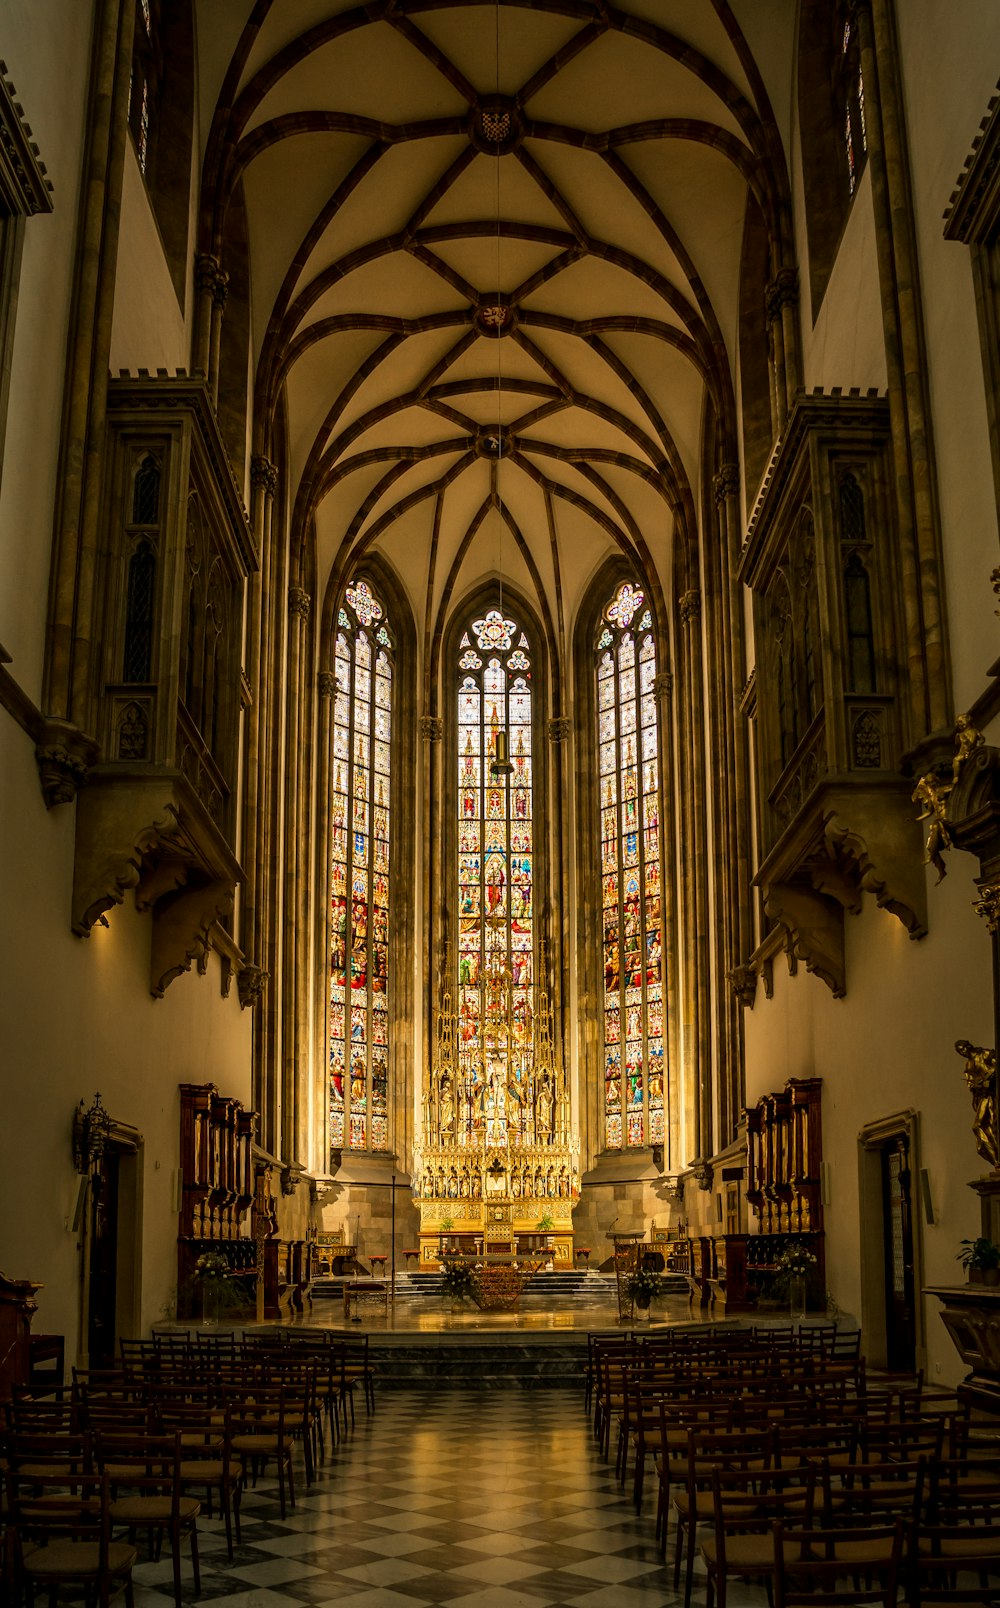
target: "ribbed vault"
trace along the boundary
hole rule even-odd
[[[199,244],[225,267],[234,196],[242,194],[251,253],[255,450],[270,453],[279,404],[287,432],[288,498],[299,543],[316,542],[307,564],[318,596],[364,552],[377,548],[401,577],[429,642],[441,632],[441,605],[499,569],[532,598],[560,650],[582,586],[611,553],[629,554],[645,577],[665,631],[678,540],[695,553],[706,424],[718,437],[709,458],[736,457],[732,394],[741,242],[747,195],[752,193],[769,230],[772,273],[786,264],[787,201],[780,145],[754,58],[726,0],[632,0],[622,7],[586,0],[377,1],[361,6],[257,0],[222,60],[215,9],[209,11],[219,93],[207,140]]]

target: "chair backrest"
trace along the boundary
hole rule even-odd
[[[852,1529],[803,1529],[778,1520],[774,1527],[775,1561],[774,1608],[812,1608],[821,1604],[882,1604],[884,1608],[892,1608],[897,1602],[906,1528],[900,1519],[890,1526]],[[850,1590],[845,1594],[837,1593],[847,1576],[851,1580]],[[858,1554],[864,1559],[863,1571],[859,1571]]]
[[[14,1430],[6,1438],[6,1459],[11,1468],[25,1474],[33,1470],[55,1474],[89,1474],[94,1471],[91,1440],[88,1434],[77,1432],[64,1433]]]
[[[162,1435],[134,1434],[110,1431],[98,1432],[94,1439],[99,1470],[110,1475],[117,1493],[127,1490],[145,1496],[169,1496],[176,1507],[181,1492],[180,1467],[182,1452],[182,1436],[180,1430]]]
[[[1000,1577],[1000,1525],[959,1523],[942,1525],[923,1524],[917,1529],[916,1544],[912,1550],[913,1603],[956,1604],[984,1603],[995,1599],[997,1588],[984,1585],[986,1577]]]
[[[724,1572],[727,1566],[727,1536],[750,1531],[769,1531],[781,1519],[812,1529],[817,1477],[815,1467],[803,1465],[793,1469],[772,1468],[762,1472],[745,1469],[713,1468],[711,1476],[717,1565]]]
[[[107,1603],[110,1597],[110,1485],[105,1474],[23,1473],[9,1469],[7,1477],[10,1524],[16,1535],[16,1571],[24,1566],[26,1543],[41,1550],[27,1552],[33,1577],[45,1579],[46,1550],[51,1543],[66,1541],[87,1543],[78,1557],[78,1569],[73,1569],[73,1557],[61,1548],[60,1579],[64,1582],[76,1579],[97,1585],[99,1602]]]

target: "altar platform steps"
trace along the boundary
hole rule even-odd
[[[535,1307],[549,1305],[555,1310],[567,1305],[615,1302],[618,1295],[614,1273],[568,1270],[538,1271],[522,1291],[521,1301]],[[440,1271],[408,1272],[397,1270],[395,1282],[396,1302],[409,1302],[415,1300],[438,1300],[443,1298],[443,1275]],[[341,1297],[344,1278],[314,1279],[311,1292],[314,1300],[337,1299]],[[689,1292],[688,1282],[682,1275],[664,1274],[664,1294],[686,1296]]]
[[[376,1391],[454,1389],[481,1390],[582,1388],[588,1352],[586,1331],[557,1334],[520,1332],[502,1336],[441,1333],[434,1335],[432,1345],[401,1334],[369,1335],[369,1355],[376,1372]]]

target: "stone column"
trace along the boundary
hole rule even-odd
[[[747,729],[737,703],[746,677],[743,594],[736,572],[740,553],[739,468],[735,460],[722,463],[713,478],[718,546],[722,560],[723,671],[726,768],[727,832],[724,874],[726,916],[725,949],[720,958],[719,977],[744,960],[752,946],[752,925],[749,895],[751,876]],[[735,1131],[744,1105],[743,1048],[743,1016],[728,990],[719,987],[719,998],[725,997],[725,1045],[720,1088],[721,1144],[729,1141]]]
[[[665,1074],[664,1078],[665,1124],[665,1171],[674,1171],[680,1164],[682,1141],[681,1116],[684,1098],[679,1060],[680,1044],[678,1031],[680,954],[678,944],[679,914],[675,874],[677,840],[673,699],[674,676],[670,669],[661,669],[654,679],[654,693],[657,705],[660,752],[661,787],[660,840],[664,1032]]]
[[[216,284],[221,272],[219,260],[213,253],[199,253],[195,259],[195,286],[196,298],[194,323],[195,327],[193,347],[193,371],[202,374],[208,382],[210,377],[214,303]]]
[[[330,899],[329,895],[331,787],[334,701],[336,690],[336,677],[333,671],[319,670],[316,680],[318,698],[316,803],[317,813],[316,845],[313,860],[317,892],[317,915],[318,949],[312,971],[321,1018],[314,1036],[318,1060],[313,1085],[316,1101],[313,1129],[316,1151],[315,1165],[320,1172],[329,1170],[330,1156],[328,1074],[328,1015],[330,964]]]
[[[797,360],[797,333],[794,326],[799,302],[798,271],[793,267],[782,267],[765,289],[765,308],[769,326],[772,363],[771,387],[773,400],[772,419],[778,435],[783,430],[798,387]]]
[[[304,640],[311,609],[310,594],[295,584],[288,589],[288,635],[285,690],[286,755],[285,770],[283,886],[282,1061],[281,1098],[281,1155],[284,1162],[302,1163],[301,1146],[304,1140],[299,1065],[307,1060],[307,1047],[299,1041],[299,988],[306,980],[309,968],[299,965],[305,945],[300,896],[304,873],[306,846],[303,840],[305,760],[304,732],[308,730],[308,714],[303,682]]]
[[[259,1143],[270,1152],[277,1148],[277,1089],[274,1065],[270,1059],[267,1014],[273,1010],[273,1000],[264,1005],[264,983],[268,976],[271,950],[268,933],[269,881],[271,863],[270,818],[273,742],[268,715],[274,692],[269,673],[273,619],[273,511],[278,482],[276,466],[260,453],[251,459],[250,474],[253,528],[260,557],[259,570],[250,577],[247,622],[247,674],[252,696],[247,720],[243,831],[243,863],[246,879],[244,892],[242,946],[246,959],[240,982],[240,999],[244,1007],[261,1005],[254,1020],[254,1101],[260,1116]]]
[[[707,881],[705,735],[700,591],[690,589],[679,601],[685,671],[685,724],[681,742],[686,743],[688,785],[685,791],[686,820],[680,823],[682,878],[687,893],[688,925],[685,946],[686,993],[690,1038],[685,1057],[694,1076],[696,1154],[706,1157],[712,1153],[712,1109],[711,1048],[708,1012],[709,989]]]
[[[66,366],[65,402],[52,555],[49,623],[43,694],[46,725],[38,747],[48,751],[48,776],[56,769],[55,785],[46,788],[47,804],[70,801],[86,769],[96,756],[94,744],[82,734],[90,722],[93,634],[101,622],[95,617],[95,590],[106,423],[107,382],[115,288],[135,14],[131,0],[100,0],[95,18],[86,140],[74,272],[73,307]]]
[[[899,78],[894,0],[851,0],[859,35],[865,94],[865,118],[886,357],[911,712],[914,738],[950,723],[951,693],[944,610],[940,526],[922,306],[902,90]]]

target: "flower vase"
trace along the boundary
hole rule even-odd
[[[648,1322],[650,1318],[650,1304],[648,1300],[644,1303],[637,1299],[635,1305],[635,1320],[638,1322]]]
[[[218,1327],[219,1295],[219,1286],[217,1281],[213,1279],[203,1281],[202,1290],[202,1327],[208,1329],[214,1329]]]
[[[792,1277],[789,1281],[789,1316],[792,1321],[800,1321],[805,1317],[807,1301],[807,1281],[802,1277]]]

